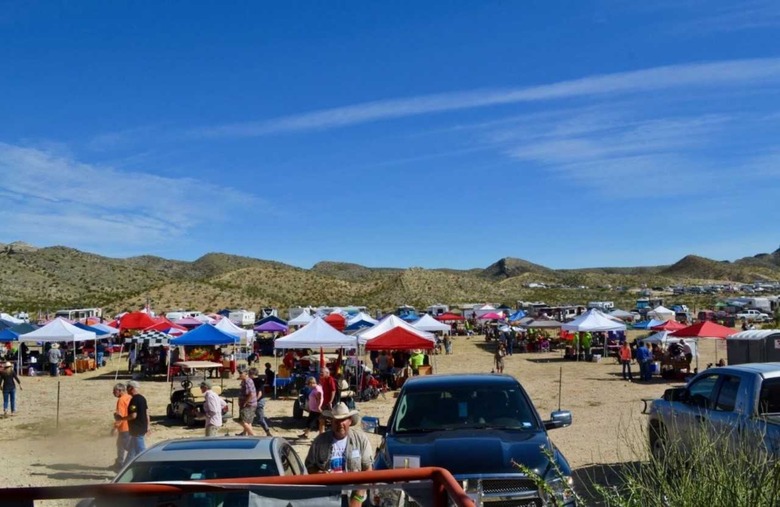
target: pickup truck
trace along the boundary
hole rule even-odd
[[[739,320],[744,320],[750,322],[768,322],[773,319],[769,314],[763,313],[758,310],[754,309],[750,309],[742,311],[736,314],[736,318]]]
[[[377,432],[384,436],[376,455],[374,469],[438,466],[448,469],[478,505],[541,507],[547,505],[576,506],[576,498],[571,487],[571,470],[567,461],[548,437],[547,430],[569,426],[572,420],[571,412],[566,410],[553,411],[550,420],[543,421],[519,381],[508,374],[454,374],[413,377],[404,383],[386,426],[379,426]],[[516,463],[523,464],[548,484],[555,498],[550,498],[534,479],[517,467]]]
[[[663,459],[671,442],[676,446],[689,446],[702,441],[700,431],[712,431],[712,441],[717,445],[727,445],[730,440],[746,437],[756,449],[763,441],[763,448],[773,456],[780,456],[780,363],[751,363],[735,366],[710,368],[694,376],[685,387],[666,389],[662,399],[653,400],[644,411],[649,417],[648,426],[650,449],[655,459]]]

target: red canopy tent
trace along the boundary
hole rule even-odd
[[[422,337],[400,326],[392,329],[369,340],[365,346],[365,350],[402,350],[425,349],[433,349],[435,345],[434,341]]]
[[[119,319],[119,327],[121,330],[128,329],[132,330],[137,329],[144,329],[154,325],[155,321],[147,314],[143,312],[138,311],[134,312],[131,312],[124,315]]]
[[[457,314],[451,313],[445,313],[434,317],[436,320],[444,322],[451,321],[462,321],[466,319],[462,316]]]
[[[714,323],[710,321],[703,321],[670,333],[670,336],[678,337],[682,338],[686,337],[705,338],[710,338],[724,340],[729,336],[735,333],[734,329]],[[698,371],[698,353],[696,359],[696,367]],[[716,360],[717,358],[717,345],[716,347]]]
[[[323,319],[323,320],[339,331],[343,331],[346,326],[346,321],[345,317],[338,313],[331,313]]]
[[[667,320],[662,324],[654,326],[649,329],[656,331],[674,331],[683,329],[687,327],[686,325],[673,320]]]
[[[170,329],[176,329],[184,331],[188,331],[187,327],[181,326],[176,324],[164,317],[160,317],[155,319],[156,323],[144,329],[144,331],[153,330],[161,331],[166,332]]]

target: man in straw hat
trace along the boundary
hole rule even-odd
[[[51,346],[47,353],[47,359],[49,364],[50,372],[51,376],[57,376],[59,372],[59,365],[62,359],[62,354],[59,348],[59,344],[55,342],[51,344]]]
[[[345,403],[337,403],[333,409],[323,411],[323,416],[330,419],[330,429],[316,437],[311,445],[306,458],[305,464],[309,473],[338,473],[371,470],[373,461],[372,447],[365,433],[352,427],[359,422],[358,410],[350,410]],[[349,502],[350,507],[361,506],[366,499],[366,490],[357,490],[352,492]]]

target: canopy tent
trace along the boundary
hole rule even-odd
[[[220,319],[220,321],[213,325],[213,327],[226,333],[230,335],[235,336],[248,342],[254,337],[254,331],[243,329],[235,324],[227,318]]]
[[[445,332],[451,332],[451,326],[447,324],[438,321],[428,314],[424,314],[418,321],[412,323],[413,327],[419,330],[430,332],[434,332],[438,331]],[[412,347],[415,348],[421,348],[419,347]]]
[[[285,332],[288,330],[288,326],[272,320],[268,321],[254,327],[255,332],[268,332],[272,333],[281,332]]]
[[[18,340],[19,334],[18,334],[9,328],[7,328],[0,331],[0,342],[10,342]]]
[[[724,340],[730,335],[734,334],[734,329],[720,325],[710,321],[703,321],[670,333],[675,337],[681,338],[684,337],[705,338],[711,338]],[[697,355],[696,365],[697,371],[699,366]],[[716,345],[716,360],[717,358],[717,343]]]
[[[19,335],[19,341],[26,342],[42,342],[47,343],[69,341],[78,342],[96,339],[96,334],[90,331],[86,331],[75,326],[62,318],[56,318],[44,326],[36,330]]]
[[[679,339],[672,336],[670,336],[671,331],[660,331],[637,341],[651,344],[655,343],[666,348],[668,343],[672,343],[679,342]],[[695,339],[684,339],[684,342],[689,345],[694,356],[698,356],[697,349],[697,344]]]
[[[330,325],[335,329],[339,331],[343,331],[346,326],[346,318],[339,313],[333,312],[325,317],[323,321]]]
[[[554,319],[535,319],[530,317],[526,317],[519,321],[519,325],[524,328],[529,329],[533,328],[536,329],[546,329],[559,328],[564,324]]]
[[[240,341],[238,337],[216,328],[215,326],[207,325],[201,325],[195,329],[184,334],[177,338],[171,339],[169,343],[174,346],[211,345],[219,345],[236,344]]]
[[[383,319],[376,325],[358,334],[358,340],[361,345],[367,344],[367,342],[396,327],[401,327],[421,337],[429,340],[435,344],[435,337],[429,333],[415,328],[397,316],[395,315],[389,315]]]
[[[434,349],[435,342],[417,335],[402,327],[395,327],[368,341],[365,347],[368,350],[402,350],[425,349]]]
[[[344,331],[353,334],[360,331],[373,327],[377,321],[372,322],[364,320],[359,320],[348,324]]]
[[[118,329],[107,325],[103,323],[95,323],[90,325],[93,327],[102,331],[110,335],[115,335],[119,333]]]
[[[274,349],[315,349],[319,348],[328,349],[332,349],[345,348],[352,349],[356,348],[356,339],[342,333],[334,328],[319,317],[315,317],[311,322],[300,329],[284,337],[275,340],[274,345]]]
[[[648,312],[647,315],[650,319],[655,319],[663,321],[675,319],[675,312],[661,305]]]
[[[360,312],[347,320],[347,327],[351,327],[354,323],[363,322],[369,323],[372,325],[376,325],[379,321],[373,318],[365,312]]]
[[[479,316],[478,319],[483,320],[502,320],[505,318],[503,314],[495,312],[488,312]]]
[[[647,321],[643,321],[635,323],[631,326],[635,329],[650,329],[655,326],[663,324],[666,321],[654,319]]]
[[[632,321],[636,319],[636,315],[630,312],[624,310],[618,309],[614,309],[616,310],[611,311],[608,315],[615,318],[626,321]]]
[[[561,324],[561,328],[567,331],[584,332],[617,331],[627,329],[625,324],[612,319],[596,308],[592,308],[569,323]]]
[[[110,336],[110,333],[98,328],[84,324],[80,322],[73,323],[75,327],[83,330],[88,331],[95,333],[97,339],[106,338]]]
[[[185,328],[190,329],[196,328],[203,325],[203,322],[197,319],[190,317],[184,317],[184,318],[173,320],[173,324],[174,323]]]
[[[124,344],[139,344],[146,345],[150,347],[164,346],[168,346],[171,339],[171,336],[163,332],[151,329],[153,330],[146,330],[133,336],[124,339]]]
[[[308,324],[313,321],[314,317],[312,317],[308,312],[304,311],[301,314],[290,320],[286,323],[290,326],[304,326]]]
[[[656,331],[674,331],[682,329],[688,326],[673,320],[667,320],[662,324],[650,327],[650,329]]]
[[[260,319],[254,323],[254,326],[260,326],[264,324],[270,322],[274,322],[286,326],[293,325],[277,316],[269,315],[261,319]]]
[[[132,330],[139,329],[144,329],[155,324],[154,318],[153,320],[146,312],[137,311],[124,314],[119,320],[119,328],[122,329]]]
[[[437,320],[443,322],[451,322],[464,321],[466,318],[460,315],[448,312],[434,317]]]
[[[509,314],[508,320],[511,321],[517,321],[523,318],[527,315],[525,311],[521,310],[518,310],[510,315]]]
[[[4,321],[8,323],[12,326],[18,324],[24,323],[26,321],[25,320],[15,317],[7,313],[3,312],[1,313],[0,314],[0,320]]]

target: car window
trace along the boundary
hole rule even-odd
[[[780,378],[765,379],[762,384],[759,396],[758,413],[761,414],[780,414]]]
[[[692,405],[704,408],[712,408],[713,404],[714,392],[715,387],[719,378],[718,374],[712,374],[698,379],[692,384],[689,387],[689,400]]]
[[[195,480],[225,478],[233,478],[263,476],[278,476],[279,472],[273,460],[203,460],[193,461],[151,462],[135,462],[115,481],[120,483]]]
[[[436,391],[408,391],[399,401],[393,425],[393,432],[421,432],[468,428],[494,428],[524,430],[538,429],[537,419],[527,400],[519,388],[496,388],[496,386],[459,386]]]
[[[740,377],[729,375],[725,375],[720,387],[715,405],[715,410],[720,411],[725,411],[730,412],[734,410],[740,383]]]
[[[303,468],[297,453],[288,445],[284,445],[281,449],[280,454],[283,470],[285,476],[294,475],[299,475],[303,474]]]

